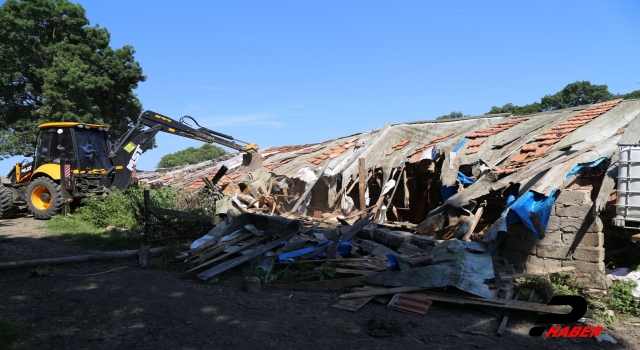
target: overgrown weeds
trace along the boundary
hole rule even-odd
[[[0,348],[10,350],[18,350],[27,349],[27,344],[26,346],[25,340],[27,333],[20,327],[1,316],[0,317]]]
[[[82,199],[81,205],[71,214],[64,216],[55,216],[47,222],[47,228],[83,246],[94,249],[106,250],[113,249],[128,249],[138,247],[142,240],[141,232],[144,228],[144,216],[141,211],[144,201],[144,188],[132,186],[123,192],[114,191],[107,196],[97,196],[91,194]],[[211,212],[214,204],[203,195],[195,195],[183,190],[166,187],[150,188],[150,202],[153,207],[205,214]],[[115,226],[129,231],[105,231],[106,226]],[[203,227],[198,230],[189,230],[195,236],[202,235]]]

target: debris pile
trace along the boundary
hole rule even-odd
[[[249,173],[240,171],[241,154],[217,163],[210,162],[167,171],[139,172],[140,183],[175,186],[209,194],[216,199],[215,214],[224,221],[179,256],[201,280],[208,280],[239,265],[258,264],[269,282],[272,271],[282,265],[309,264],[316,266],[308,272],[341,278],[290,284],[285,287],[294,289],[353,288],[336,307],[354,311],[370,300],[384,301],[390,308],[421,314],[430,307],[426,300],[540,311],[562,308],[514,300],[511,280],[517,276],[575,269],[582,273],[604,273],[602,238],[607,231],[601,221],[614,210],[618,142],[627,142],[640,127],[640,100],[614,101],[523,116],[503,114],[464,118],[456,120],[403,123],[320,143],[266,149],[261,152],[266,161],[261,169]],[[584,192],[584,200],[574,200],[573,189]],[[577,218],[587,210],[592,214],[579,223]],[[563,199],[556,203],[559,194],[567,192]]]

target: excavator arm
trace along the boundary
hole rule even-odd
[[[254,143],[249,143],[236,139],[231,136],[220,133],[201,126],[190,116],[183,117],[179,120],[175,120],[161,114],[147,110],[140,115],[136,124],[116,143],[110,156],[115,166],[110,171],[115,171],[111,186],[123,191],[128,187],[133,169],[142,153],[148,148],[154,136],[161,131],[172,134],[209,143],[215,143],[243,152],[243,171],[254,171],[262,166],[262,159],[258,151],[258,146]],[[132,138],[130,136],[141,126],[146,126],[149,128]],[[187,123],[184,119],[189,119],[196,124],[197,129]]]

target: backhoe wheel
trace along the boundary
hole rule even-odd
[[[27,204],[30,210],[37,219],[49,219],[59,211],[62,205],[62,193],[60,185],[49,178],[45,177],[38,177],[30,182],[30,183],[27,187]]]
[[[0,219],[5,219],[12,218],[16,214],[17,208],[14,202],[13,188],[6,186],[0,185]]]

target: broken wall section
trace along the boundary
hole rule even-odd
[[[606,289],[604,274],[605,267],[604,262],[605,255],[603,227],[601,219],[592,215],[592,208],[591,191],[585,190],[563,190],[555,202],[547,227],[544,238],[538,239],[522,225],[510,225],[502,250],[502,256],[521,270],[530,271],[550,270],[561,267],[575,267],[576,276],[582,287]]]

